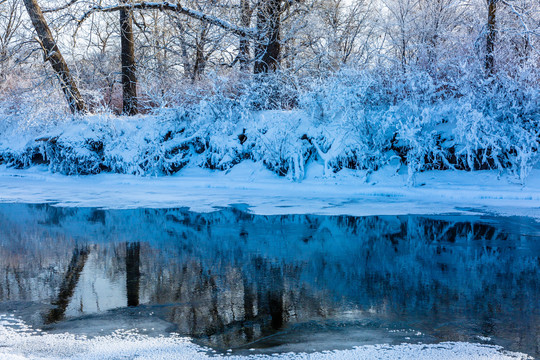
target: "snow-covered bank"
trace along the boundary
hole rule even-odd
[[[352,71],[337,73],[323,80],[310,80],[289,94],[283,88],[275,92],[269,84],[262,86],[259,80],[247,84],[233,83],[223,86],[218,79],[213,89],[191,97],[186,94],[172,104],[153,109],[147,114],[129,117],[114,115],[106,111],[76,116],[51,112],[51,105],[33,112],[26,108],[14,111],[0,101],[0,163],[17,168],[26,168],[46,163],[51,171],[69,175],[109,173],[158,176],[175,174],[186,166],[227,171],[245,161],[255,161],[276,174],[300,182],[306,178],[306,169],[314,163],[323,165],[325,175],[331,175],[344,169],[360,171],[375,171],[397,161],[408,171],[408,184],[417,185],[416,174],[431,170],[481,170],[494,169],[512,174],[520,183],[526,183],[531,170],[537,165],[540,136],[540,96],[533,76],[522,79],[505,79],[495,83],[469,79],[452,87],[444,81],[440,84],[426,74],[399,79],[391,75],[382,76],[379,71],[367,72]],[[289,100],[277,106],[261,103],[270,98],[274,101],[281,95]],[[456,88],[446,95],[440,90]]]
[[[154,208],[187,207],[194,211],[205,212],[232,205],[241,206],[256,214],[283,214],[368,215],[421,214],[468,212],[488,212],[509,215],[531,216],[540,220],[540,170],[533,170],[525,186],[518,184],[513,176],[501,176],[495,171],[429,171],[418,174],[417,181],[420,186],[414,187],[407,186],[407,171],[396,172],[396,167],[387,167],[372,173],[344,170],[330,177],[323,176],[323,167],[315,163],[306,169],[306,179],[300,183],[292,182],[265,169],[262,164],[247,161],[236,166],[227,172],[188,167],[173,176],[163,177],[139,177],[130,175],[106,174],[87,176],[67,176],[51,173],[44,167],[36,167],[26,170],[16,170],[0,166],[0,203],[54,203],[60,206],[95,207],[120,209],[125,208]]]
[[[525,354],[506,351],[498,346],[459,342],[447,342],[436,344],[366,345],[347,350],[326,351],[315,353],[287,353],[267,355],[220,355],[192,343],[190,339],[177,336],[161,337],[150,337],[139,334],[135,331],[118,331],[111,335],[89,338],[67,334],[47,334],[33,329],[18,319],[5,315],[0,315],[0,358],[8,360],[52,359],[81,359],[90,360],[127,359],[194,359],[223,359],[234,360],[283,359],[311,359],[315,360],[334,359],[346,360],[375,359],[427,359],[431,360],[444,359],[502,359],[533,359]]]

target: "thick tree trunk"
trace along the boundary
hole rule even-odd
[[[254,69],[254,73],[258,74],[276,70],[279,66],[281,48],[280,41],[280,26],[281,0],[267,0],[262,3],[257,16],[257,26],[259,34],[262,39],[262,43],[258,44],[256,49]]]
[[[120,11],[121,41],[121,52],[122,74],[123,100],[123,113],[129,115],[134,115],[138,113],[137,106],[137,84],[135,58],[135,51],[132,21],[132,13],[130,10],[122,9]]]
[[[63,57],[58,47],[46,22],[42,12],[36,0],[24,0],[24,4],[41,43],[44,53],[45,60],[50,62],[59,79],[61,87],[63,91],[72,113],[83,113],[87,111],[86,106],[80,94],[75,82],[70,73],[68,66]]]
[[[496,38],[496,20],[497,0],[488,0],[488,12],[487,27],[486,44],[486,48],[485,69],[488,76],[492,75],[494,71],[494,46]]]

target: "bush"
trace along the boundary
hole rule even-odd
[[[361,71],[345,70],[322,79],[294,78],[278,73],[264,77],[233,74],[228,77],[218,77],[197,88],[187,88],[167,105],[151,109],[149,114],[129,118],[105,113],[78,118],[37,106],[10,108],[5,100],[1,105],[0,162],[19,167],[26,167],[38,163],[47,163],[51,171],[69,174],[93,174],[105,171],[141,175],[165,175],[174,173],[188,164],[219,170],[227,170],[246,159],[260,162],[279,175],[298,181],[304,179],[305,167],[312,161],[322,162],[326,176],[345,168],[375,171],[397,156],[408,169],[409,184],[414,184],[415,173],[433,169],[454,169],[473,170],[490,169],[507,170],[523,182],[538,157],[540,117],[539,91],[532,80],[538,73],[525,72],[514,77],[502,76],[487,80],[474,75],[457,78],[454,83],[437,79],[424,72]]]

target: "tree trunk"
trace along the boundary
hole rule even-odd
[[[195,81],[199,79],[204,71],[205,63],[204,50],[202,49],[203,45],[204,44],[198,43],[196,44],[195,59],[193,69],[192,77],[192,81]]]
[[[490,76],[494,73],[494,46],[496,38],[496,20],[497,0],[488,0],[488,15],[487,24],[486,47],[485,69],[487,75]]]
[[[63,57],[58,47],[46,22],[42,12],[36,0],[24,0],[24,4],[41,43],[44,53],[45,60],[50,62],[59,79],[62,90],[69,105],[71,113],[84,113],[88,110],[80,94],[76,84],[70,73],[68,66]]]
[[[138,113],[137,106],[137,84],[135,58],[134,41],[132,22],[132,13],[130,10],[122,9],[120,11],[121,41],[121,52],[122,74],[123,100],[123,113],[129,115],[135,115]]]
[[[281,0],[268,0],[263,2],[258,12],[257,19],[257,27],[262,42],[258,44],[256,49],[254,69],[254,74],[265,73],[277,70],[279,65],[281,48],[280,43],[280,26]]]
[[[238,57],[240,64],[240,70],[246,70],[249,62],[250,49],[249,48],[249,39],[245,37],[241,37],[239,45],[239,53]],[[241,0],[241,26],[245,28],[249,28],[251,24],[251,20],[252,10],[251,11],[249,0]]]
[[[195,41],[195,56],[193,68],[192,79],[193,82],[201,78],[206,66],[206,61],[207,57],[205,55],[205,46],[208,41],[207,37],[210,25],[203,23],[200,31],[197,35]]]
[[[188,77],[192,74],[191,63],[190,65],[189,59],[186,40],[185,39],[185,28],[182,23],[182,21],[177,18],[176,19],[176,24],[179,30],[179,36],[181,49],[181,53],[183,64],[183,70],[184,76]]]

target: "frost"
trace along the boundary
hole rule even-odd
[[[174,174],[189,164],[204,168],[227,171],[245,160],[259,162],[272,171],[293,181],[302,181],[311,163],[321,164],[324,178],[344,169],[361,170],[369,174],[397,160],[407,169],[409,185],[415,186],[417,174],[427,170],[494,170],[510,173],[523,185],[538,159],[540,119],[538,90],[529,88],[526,82],[501,76],[495,85],[475,78],[456,80],[455,89],[462,89],[461,93],[444,97],[439,94],[437,80],[422,72],[402,74],[379,74],[367,71],[343,71],[321,80],[290,80],[277,74],[264,79],[246,79],[242,84],[234,83],[234,79],[217,78],[205,89],[170,101],[177,105],[153,109],[151,113],[134,117],[125,117],[104,113],[80,117],[73,117],[51,111],[43,112],[44,107],[15,112],[7,111],[7,104],[1,104],[0,163],[19,168],[26,168],[36,164],[46,164],[51,171],[70,175],[106,172],[156,176]]]
[[[68,334],[35,334],[32,328],[18,319],[0,314],[0,341],[3,345],[0,349],[0,358],[13,359],[77,359],[90,360],[127,359],[195,359],[218,359],[223,358],[231,360],[284,359],[311,359],[315,360],[336,359],[356,359],[388,359],[392,358],[409,359],[476,359],[480,360],[497,359],[503,360],[532,358],[524,354],[506,351],[498,346],[484,345],[460,342],[448,342],[437,344],[368,345],[355,347],[349,350],[340,350],[326,351],[308,354],[304,353],[283,353],[270,355],[236,355],[231,350],[225,355],[210,354],[209,349],[193,344],[190,339],[173,334],[169,336],[152,337],[140,334],[135,330],[119,330],[110,335],[90,338]]]

